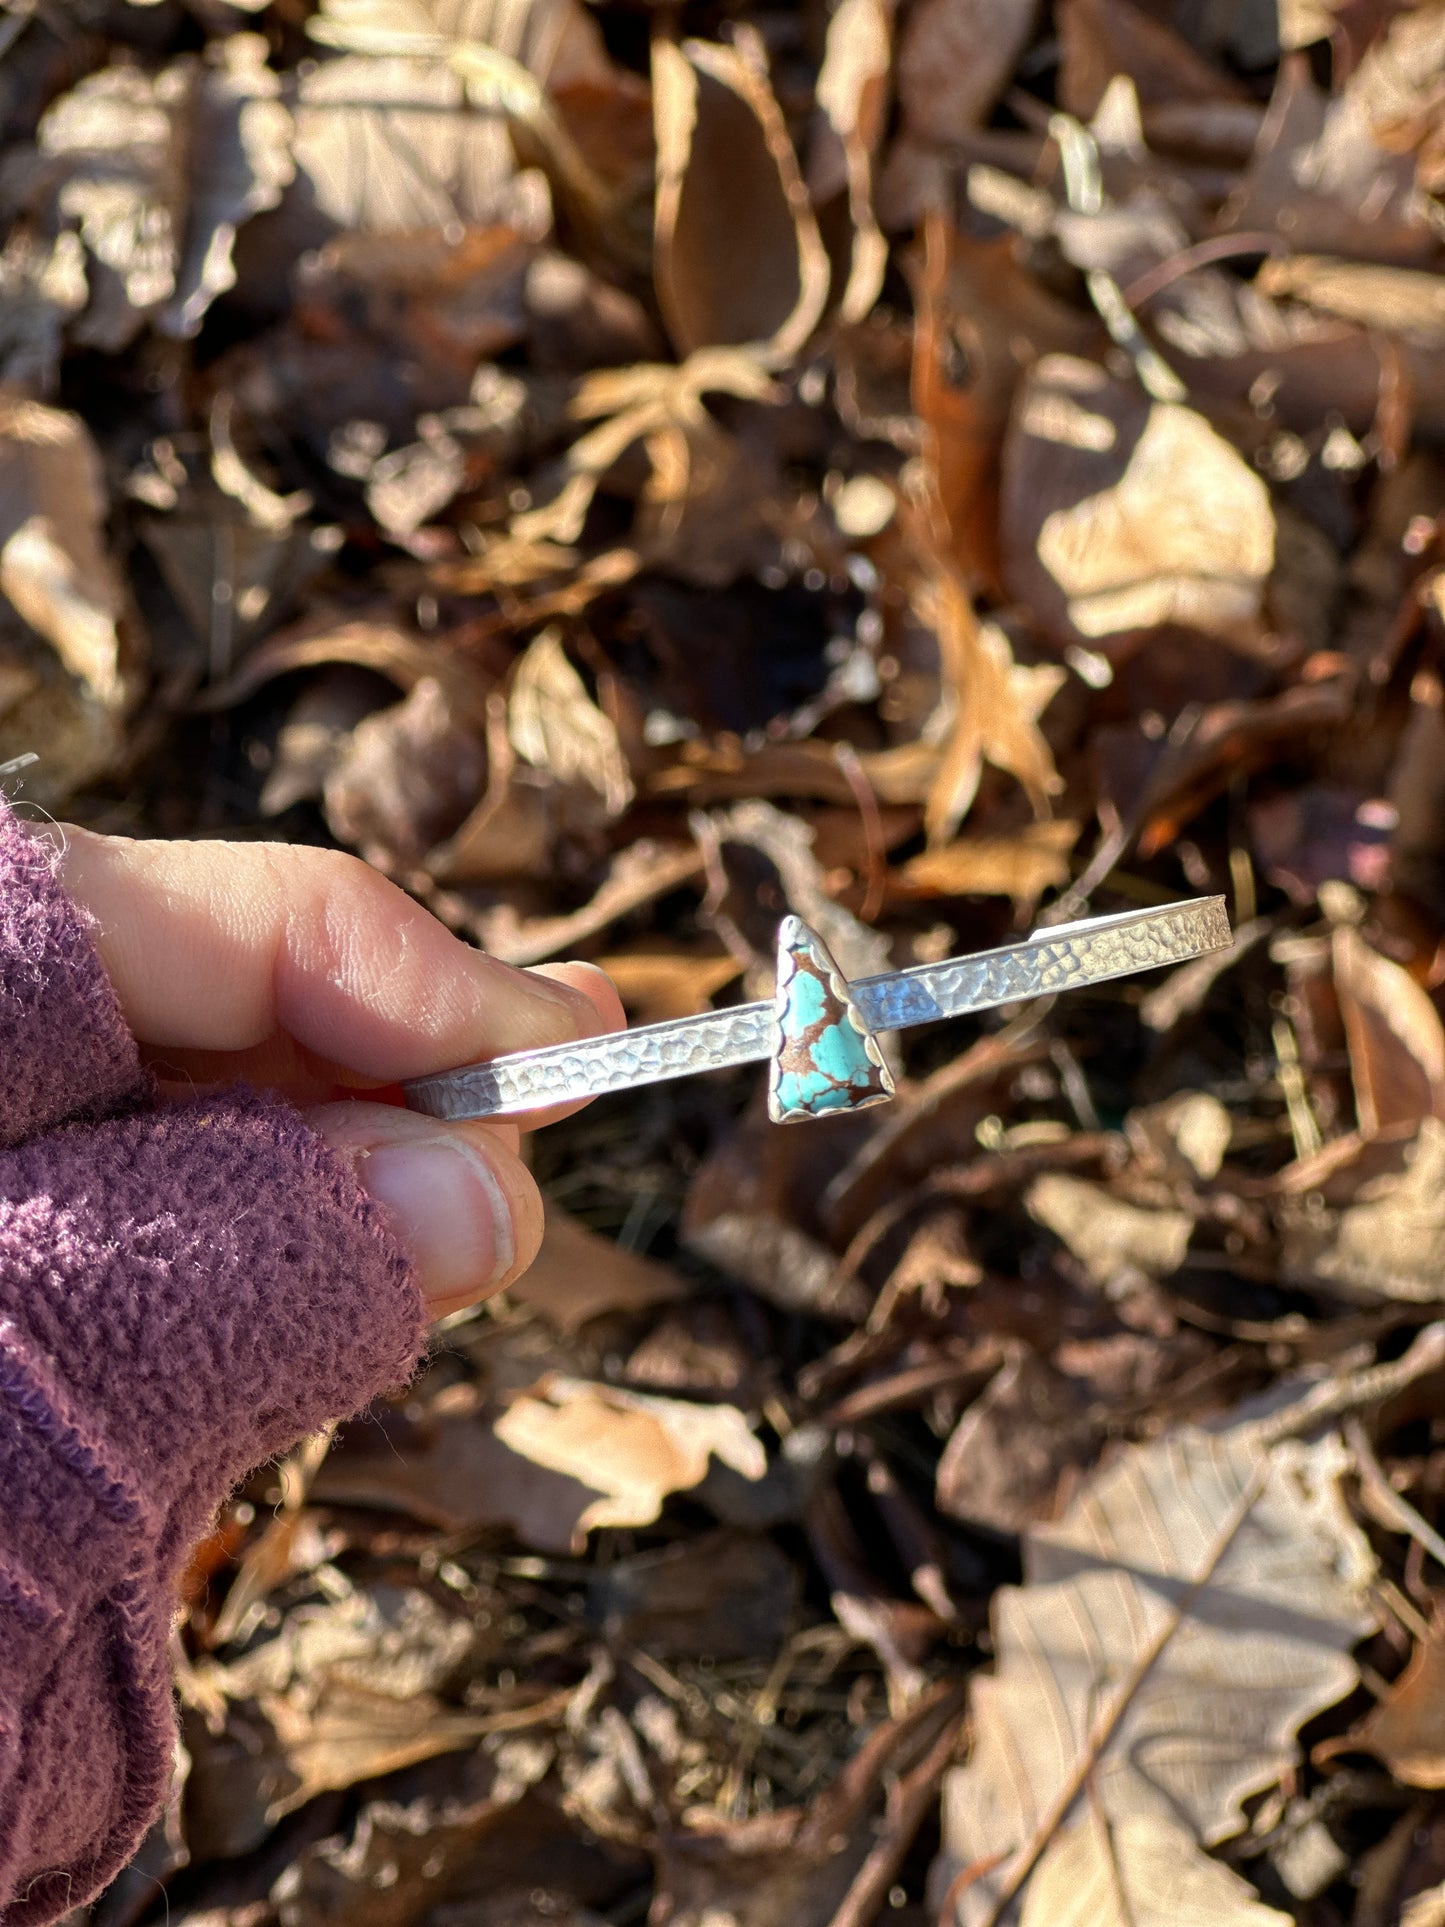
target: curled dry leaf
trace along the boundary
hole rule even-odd
[[[761,1480],[767,1469],[766,1454],[743,1413],[729,1405],[696,1405],[554,1375],[514,1399],[495,1422],[495,1434],[508,1448],[537,1465],[588,1486],[596,1495],[577,1520],[573,1543],[580,1549],[593,1527],[646,1525],[658,1517],[667,1495],[697,1486],[706,1474],[711,1456],[749,1480]]]
[[[1276,1781],[1294,1761],[1297,1726],[1348,1692],[1357,1675],[1348,1650],[1373,1624],[1365,1603],[1374,1561],[1338,1494],[1346,1459],[1337,1437],[1268,1446],[1246,1425],[1215,1433],[1182,1428],[1149,1445],[1131,1447],[1082,1488],[1059,1523],[1035,1528],[1025,1537],[1025,1585],[1003,1590],[995,1613],[997,1672],[973,1689],[973,1757],[946,1782],[939,1892],[966,1869],[974,1873],[949,1908],[963,1927],[1003,1921],[1038,1879],[1058,1893],[1057,1857],[1076,1867],[1086,1851],[1076,1834],[1093,1810],[1109,1825],[1116,1854],[1126,1851],[1130,1821],[1163,1821],[1178,1831],[1177,1880],[1205,1884],[1201,1851],[1242,1827],[1241,1800]],[[1135,1834],[1146,1860],[1137,1873],[1120,1863],[1123,1886],[1149,1892],[1157,1875],[1157,1835]]]
[[[534,640],[516,669],[509,696],[508,725],[512,746],[520,757],[535,768],[548,770],[559,783],[592,792],[609,818],[622,814],[632,796],[634,786],[614,725],[590,697],[580,675],[567,658],[559,631],[548,629]]]
[[[1334,1750],[1366,1750],[1384,1761],[1396,1778],[1409,1786],[1434,1790],[1445,1787],[1445,1635],[1436,1623],[1415,1649],[1409,1663],[1388,1694]]]
[[[654,272],[659,305],[680,355],[714,345],[756,344],[771,362],[785,363],[795,356],[821,317],[830,279],[828,260],[757,40],[749,29],[740,29],[736,47],[691,40],[679,47],[660,35],[653,42],[653,98],[657,153]]]
[[[78,417],[14,397],[0,399],[0,758],[38,750],[42,761],[27,778],[27,797],[51,808],[113,767],[122,750],[124,721],[135,691],[140,639],[124,587],[104,543],[105,504],[99,460],[88,433]]]
[[[454,832],[475,801],[483,783],[486,760],[483,745],[465,717],[458,714],[441,682],[423,677],[400,703],[369,714],[357,724],[346,747],[325,776],[323,792],[328,825],[339,841],[359,850],[369,861],[388,871],[417,864],[440,839]]]
[[[1176,403],[1154,402],[1117,385],[1095,364],[1051,356],[1040,363],[1022,389],[1005,457],[1005,566],[1015,592],[1028,598],[1061,639],[1097,641],[1170,622],[1236,633],[1256,621],[1274,558],[1274,519],[1268,489],[1239,453],[1196,412]]]
[[[1424,1117],[1445,1118],[1445,1028],[1428,993],[1402,967],[1369,947],[1354,929],[1344,925],[1335,930],[1332,941],[1333,978],[1347,1039],[1359,1127],[1366,1136],[1393,1126],[1417,1126]]]
[[[754,401],[775,399],[773,383],[753,353],[737,349],[706,349],[689,356],[680,366],[649,364],[594,373],[583,382],[569,410],[579,420],[602,418],[597,426],[572,444],[565,461],[563,486],[553,500],[515,519],[513,533],[524,544],[578,541],[599,486],[635,445],[642,443],[652,472],[643,491],[643,508],[665,527],[674,523],[691,495],[702,493],[730,468],[735,444],[708,412],[703,397],[714,392]],[[643,520],[635,538],[642,543],[654,530]]]
[[[851,264],[838,306],[838,319],[846,325],[861,321],[875,305],[887,267],[887,247],[873,210],[873,160],[884,130],[889,101],[893,0],[841,0],[829,23],[824,56],[816,88],[817,104],[842,151],[853,231]],[[814,195],[819,196],[819,156],[815,150],[812,170]]]

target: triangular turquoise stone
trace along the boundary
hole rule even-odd
[[[790,916],[780,926],[775,1011],[776,1034],[769,1084],[769,1116],[779,1123],[860,1109],[889,1099],[896,1087],[873,1034],[848,991],[847,984],[822,939],[800,919]]]

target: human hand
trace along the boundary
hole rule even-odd
[[[383,876],[349,855],[302,846],[216,842],[133,841],[65,827],[59,880],[95,921],[92,936],[143,1056],[170,1096],[240,1080],[279,1091],[299,1106],[385,1211],[436,1317],[501,1289],[531,1263],[542,1236],[542,1199],[519,1153],[519,1126],[509,1119],[448,1124],[399,1108],[397,1082],[498,1054],[554,1044],[625,1025],[620,1003],[604,974],[582,962],[514,969],[466,945]],[[531,1126],[564,1114],[556,1109],[529,1120]]]

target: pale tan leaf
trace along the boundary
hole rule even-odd
[[[340,227],[381,231],[444,228],[462,223],[506,223],[535,230],[540,212],[516,180],[516,163],[504,116],[468,113],[463,80],[444,59],[373,58],[358,53],[318,63],[300,82],[295,113],[295,159],[322,214]]]
[[[579,1514],[574,1534],[578,1544],[593,1527],[645,1525],[657,1518],[669,1494],[693,1488],[704,1478],[711,1456],[749,1480],[761,1479],[766,1470],[766,1454],[743,1413],[729,1405],[695,1405],[554,1375],[512,1401],[496,1422],[494,1432],[504,1445],[536,1465],[589,1486],[598,1496]]]
[[[1338,1487],[1347,1462],[1337,1437],[1267,1445],[1249,1425],[1211,1433],[1187,1427],[1123,1452],[1081,1489],[1060,1522],[1035,1528],[1025,1537],[1025,1585],[1002,1591],[995,1612],[996,1673],[973,1689],[973,1756],[945,1785],[942,1883],[966,1867],[978,1873],[956,1898],[956,1919],[966,1927],[1001,1918],[1029,1887],[1092,1807],[1116,1830],[1139,1819],[1168,1822],[1204,1847],[1223,1841],[1243,1825],[1240,1803],[1290,1769],[1299,1724],[1350,1691],[1357,1673],[1348,1649],[1372,1627],[1366,1600],[1374,1565],[1368,1545],[1346,1512]]]
[[[1156,402],[1117,482],[1101,492],[1051,512],[1038,535],[1038,558],[1068,598],[1068,616],[1080,633],[1090,639],[1173,621],[1204,629],[1228,628],[1257,617],[1274,556],[1274,519],[1267,487],[1239,454],[1197,413],[1179,404]]]
[[[711,1008],[714,996],[739,976],[742,965],[730,954],[702,954],[692,951],[638,951],[602,955],[596,961],[612,980],[626,1009],[641,1023],[659,1022],[697,1014]]]
[[[1154,1278],[1168,1277],[1182,1265],[1194,1224],[1192,1214],[1179,1209],[1142,1207],[1117,1198],[1097,1184],[1059,1172],[1048,1172],[1035,1179],[1024,1199],[1031,1215],[1067,1245],[1096,1283],[1106,1286],[1120,1271],[1132,1268]]]
[[[65,667],[104,705],[119,707],[125,699],[124,588],[103,541],[106,506],[99,456],[79,417],[32,402],[14,399],[0,403],[0,591],[36,633],[49,643]]]
[[[1288,1200],[1280,1207],[1283,1276],[1291,1282],[1325,1284],[1342,1295],[1373,1301],[1382,1298],[1407,1303],[1439,1303],[1445,1296],[1445,1123],[1432,1116],[1422,1121],[1403,1174],[1382,1176],[1362,1185],[1355,1201],[1337,1211]]]
[[[1010,896],[1017,901],[1035,899],[1047,890],[1062,887],[1069,879],[1069,854],[1078,837],[1080,825],[1074,821],[1064,819],[1035,822],[1010,835],[968,837],[930,849],[907,861],[890,884],[917,896],[984,894]]]
[[[1445,1028],[1429,995],[1403,967],[1370,948],[1353,928],[1340,926],[1332,937],[1333,974],[1346,1034],[1360,1131],[1367,1135],[1395,1125],[1416,1125],[1425,1117],[1445,1118]]]
[[[659,35],[653,43],[653,97],[657,155],[654,272],[659,304],[675,345],[684,356],[706,345],[755,344],[775,363],[792,360],[821,317],[830,279],[828,260],[756,37],[740,28],[736,47],[690,40],[680,48]]]
[[[542,86],[572,79],[604,81],[609,70],[596,27],[576,0],[531,0],[510,7],[501,0],[331,0],[309,25],[314,38],[347,51],[302,76],[296,110],[296,157],[322,213],[343,227],[382,230],[441,228],[460,222],[504,222],[536,234],[545,227],[549,210],[537,200],[537,179],[519,174],[507,117],[544,114]]]
[[[1233,1133],[1233,1121],[1226,1106],[1210,1093],[1185,1091],[1161,1102],[1132,1112],[1126,1120],[1126,1131],[1132,1145],[1143,1154],[1169,1165],[1179,1159],[1192,1175],[1208,1180],[1217,1177]]]
[[[1029,1886],[1020,1927],[1289,1927],[1292,1917],[1265,1905],[1239,1875],[1203,1854],[1185,1830],[1159,1815],[1132,1816],[1111,1827],[1093,1812],[1063,1834],[1045,1856]]]
[[[534,767],[547,770],[561,783],[579,785],[596,793],[608,817],[620,815],[631,799],[634,786],[613,724],[590,698],[580,675],[567,658],[558,631],[548,629],[531,644],[519,664],[512,683],[509,702],[509,735],[517,755]]]
[[[851,267],[837,311],[845,325],[862,320],[877,302],[887,264],[887,245],[875,218],[873,207],[873,159],[883,132],[888,106],[893,7],[892,0],[841,0],[829,23],[823,62],[816,88],[817,103],[842,148],[853,231]]]
[[[1263,262],[1253,286],[1273,298],[1288,296],[1324,311],[1383,331],[1401,334],[1425,347],[1445,348],[1445,284],[1438,274],[1330,259],[1322,256],[1298,255]]]

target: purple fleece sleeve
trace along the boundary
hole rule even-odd
[[[410,1268],[355,1179],[291,1110],[242,1093],[162,1108],[135,1109],[136,1061],[99,963],[49,873],[21,857],[1,873],[0,1047],[13,1048],[15,1012],[73,1014],[97,1055],[25,1035],[19,1043],[31,1115],[92,1114],[107,1092],[132,1101],[128,1114],[60,1127],[0,1153],[0,1922],[46,1923],[93,1894],[126,1862],[164,1798],[174,1751],[168,1644],[178,1573],[227,1489],[246,1471],[411,1373],[420,1350],[424,1311]],[[64,1080],[64,1094],[47,1102],[50,1077]]]
[[[0,799],[0,1146],[12,1145],[65,1119],[103,1114],[147,1093],[149,1086],[114,996],[77,914],[54,877],[55,851],[48,838],[29,833]]]

